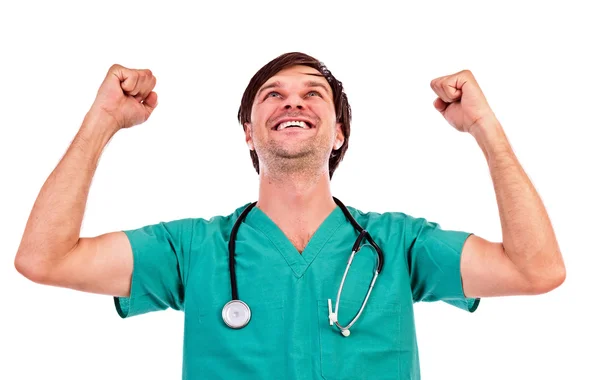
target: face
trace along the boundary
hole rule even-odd
[[[342,147],[344,139],[340,123],[336,123],[336,118],[331,87],[317,70],[306,66],[292,66],[281,71],[264,83],[254,99],[250,123],[245,123],[247,144],[250,149],[255,150],[259,158],[261,172],[268,172],[272,170],[298,170],[304,168],[315,168],[328,170],[328,161],[332,150]],[[301,122],[283,129],[279,126],[286,121]]]

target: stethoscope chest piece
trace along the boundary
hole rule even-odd
[[[222,317],[224,322],[231,328],[235,329],[239,329],[245,327],[249,322],[251,317],[251,313],[250,309],[247,304],[242,301],[238,300],[233,300],[224,305],[222,312]]]
[[[364,309],[376,280],[383,267],[383,253],[370,234],[359,225],[344,205],[338,199],[334,197],[335,203],[339,206],[346,217],[351,223],[354,228],[359,234],[355,242],[339,287],[336,300],[335,310],[332,310],[331,299],[329,299],[329,315],[330,325],[335,324],[340,330],[341,334],[345,337],[350,336],[350,327],[352,327]],[[360,309],[352,320],[345,326],[340,325],[338,321],[338,309],[340,302],[341,293],[348,271],[356,253],[360,250],[364,239],[366,239],[375,250],[377,254],[377,267],[374,272],[374,275]],[[246,326],[249,322],[251,318],[251,311],[247,304],[238,299],[238,293],[235,269],[235,240],[238,229],[243,220],[250,211],[258,202],[254,202],[246,207],[234,224],[230,234],[228,249],[229,257],[229,268],[232,296],[232,300],[225,304],[222,310],[222,316],[223,320],[227,326],[233,329],[240,329]]]

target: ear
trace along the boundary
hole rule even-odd
[[[252,125],[249,123],[244,123],[245,138],[247,145],[250,150],[254,150],[254,146],[252,138]]]
[[[334,143],[333,149],[336,150],[340,149],[343,144],[345,140],[345,138],[342,129],[342,123],[336,123],[336,137]]]

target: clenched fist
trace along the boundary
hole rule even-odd
[[[454,128],[462,132],[466,132],[473,133],[475,125],[485,120],[495,120],[495,116],[486,99],[473,74],[468,69],[451,75],[436,78],[430,82],[431,87],[438,97],[434,102],[434,106]]]
[[[115,120],[117,129],[128,128],[146,121],[158,104],[158,98],[156,93],[152,91],[156,83],[156,79],[150,70],[146,69],[130,69],[114,63],[110,68],[104,80],[99,89],[95,100],[90,111],[106,114]]]

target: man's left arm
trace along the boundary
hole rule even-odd
[[[502,230],[502,243],[491,242],[472,234],[465,242],[461,257],[461,274],[465,297],[482,297],[546,293],[563,283],[566,275],[563,259],[550,221],[544,206],[534,187],[516,157],[500,124],[488,104],[472,73],[468,70],[433,80],[430,85],[438,96],[433,105],[456,130],[469,133],[474,137],[484,154],[488,164],[497,200]]]

